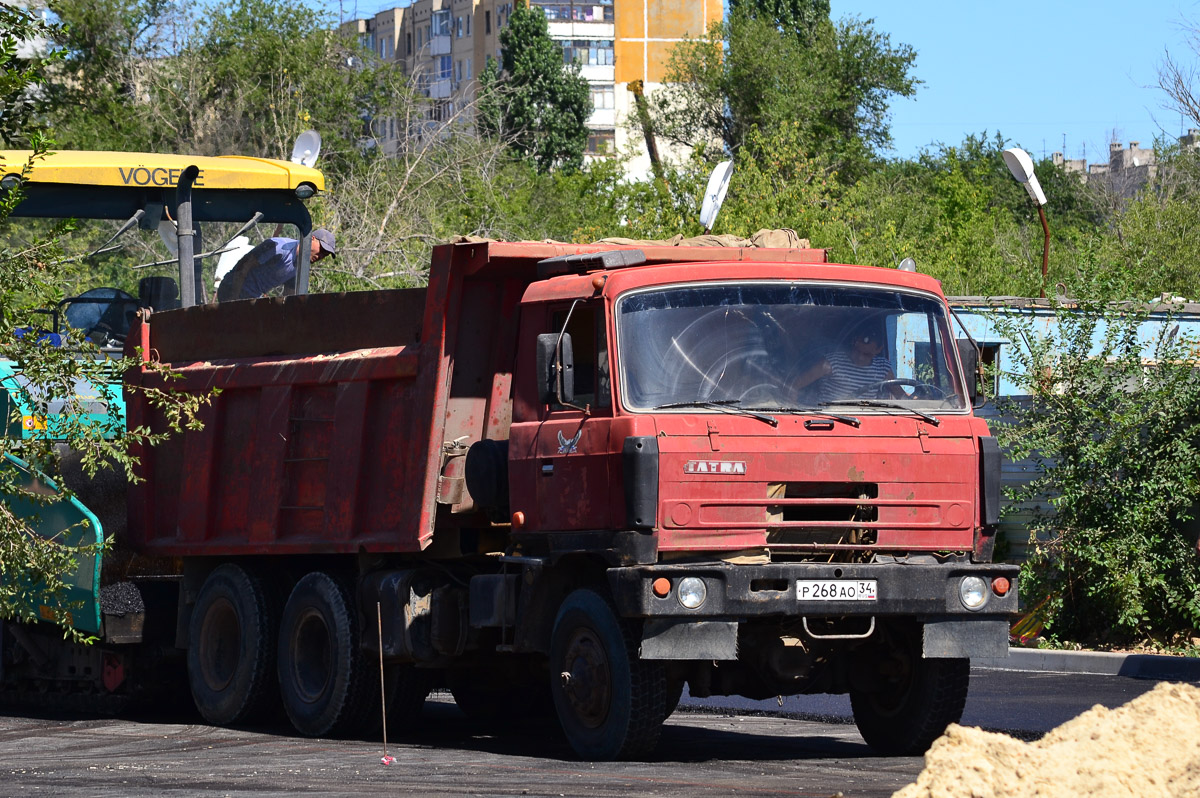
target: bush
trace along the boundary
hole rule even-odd
[[[1048,326],[1026,313],[997,318],[997,327],[1013,342],[1011,370],[1032,396],[1029,403],[1008,402],[1003,411],[1012,421],[999,425],[997,434],[1013,459],[1031,458],[1045,470],[1031,484],[1009,496],[1018,501],[1050,496],[1050,508],[1036,516],[1031,529],[1031,554],[1023,567],[1021,588],[1025,605],[1033,609],[1057,641],[1118,644],[1151,641],[1168,646],[1186,642],[1200,625],[1200,566],[1195,533],[1188,525],[1196,517],[1200,483],[1200,374],[1197,370],[1196,341],[1180,334],[1178,319],[1170,309],[1091,301],[1056,305],[1057,322]]]

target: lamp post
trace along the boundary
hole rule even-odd
[[[1027,152],[1019,148],[1011,148],[1002,152],[1004,160],[1016,180],[1023,185],[1037,208],[1044,233],[1044,241],[1042,265],[1042,280],[1040,298],[1046,298],[1045,289],[1048,267],[1048,251],[1050,235],[1044,208],[1047,200],[1035,174],[1032,160]]]

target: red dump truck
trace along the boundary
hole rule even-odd
[[[379,714],[381,660],[391,723],[406,726],[431,688],[446,687],[471,716],[553,711],[578,755],[597,760],[644,755],[687,687],[691,696],[848,693],[863,737],[881,753],[922,752],[964,709],[971,656],[1004,656],[1009,618],[1017,608],[1016,567],[990,562],[1000,497],[1000,451],[973,409],[976,350],[955,339],[949,311],[935,279],[897,270],[827,264],[821,250],[477,242],[436,247],[427,287],[240,301],[142,315],[126,341],[179,376],[174,389],[218,393],[203,415],[204,428],[140,453],[143,482],[130,488],[127,549],[179,577],[177,599],[146,601],[145,628],[172,628],[175,649],[185,650],[191,696],[206,719],[217,724],[242,724],[280,704],[298,732],[316,736],[362,731]],[[164,424],[140,393],[127,394],[129,425]],[[128,384],[161,385],[155,371],[134,369]]]

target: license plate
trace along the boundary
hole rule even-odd
[[[797,598],[803,601],[877,601],[877,580],[806,580],[797,580]]]

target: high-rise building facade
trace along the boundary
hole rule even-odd
[[[630,86],[639,80],[649,96],[663,84],[672,47],[688,37],[699,37],[724,14],[721,0],[529,0],[530,6],[546,14],[550,36],[561,45],[565,64],[576,60],[589,84],[594,109],[588,121],[590,134],[586,153],[593,158],[616,152],[635,153],[626,172],[633,178],[650,174],[650,164],[640,132],[628,123],[636,111]],[[433,118],[439,122],[461,112],[474,99],[478,76],[489,58],[500,59],[500,31],[507,25],[516,1],[480,0],[416,0],[410,4],[378,12],[373,17],[346,23],[378,57],[400,63],[420,91],[434,103]],[[385,149],[394,149],[398,135],[394,124],[377,125],[376,138]]]

